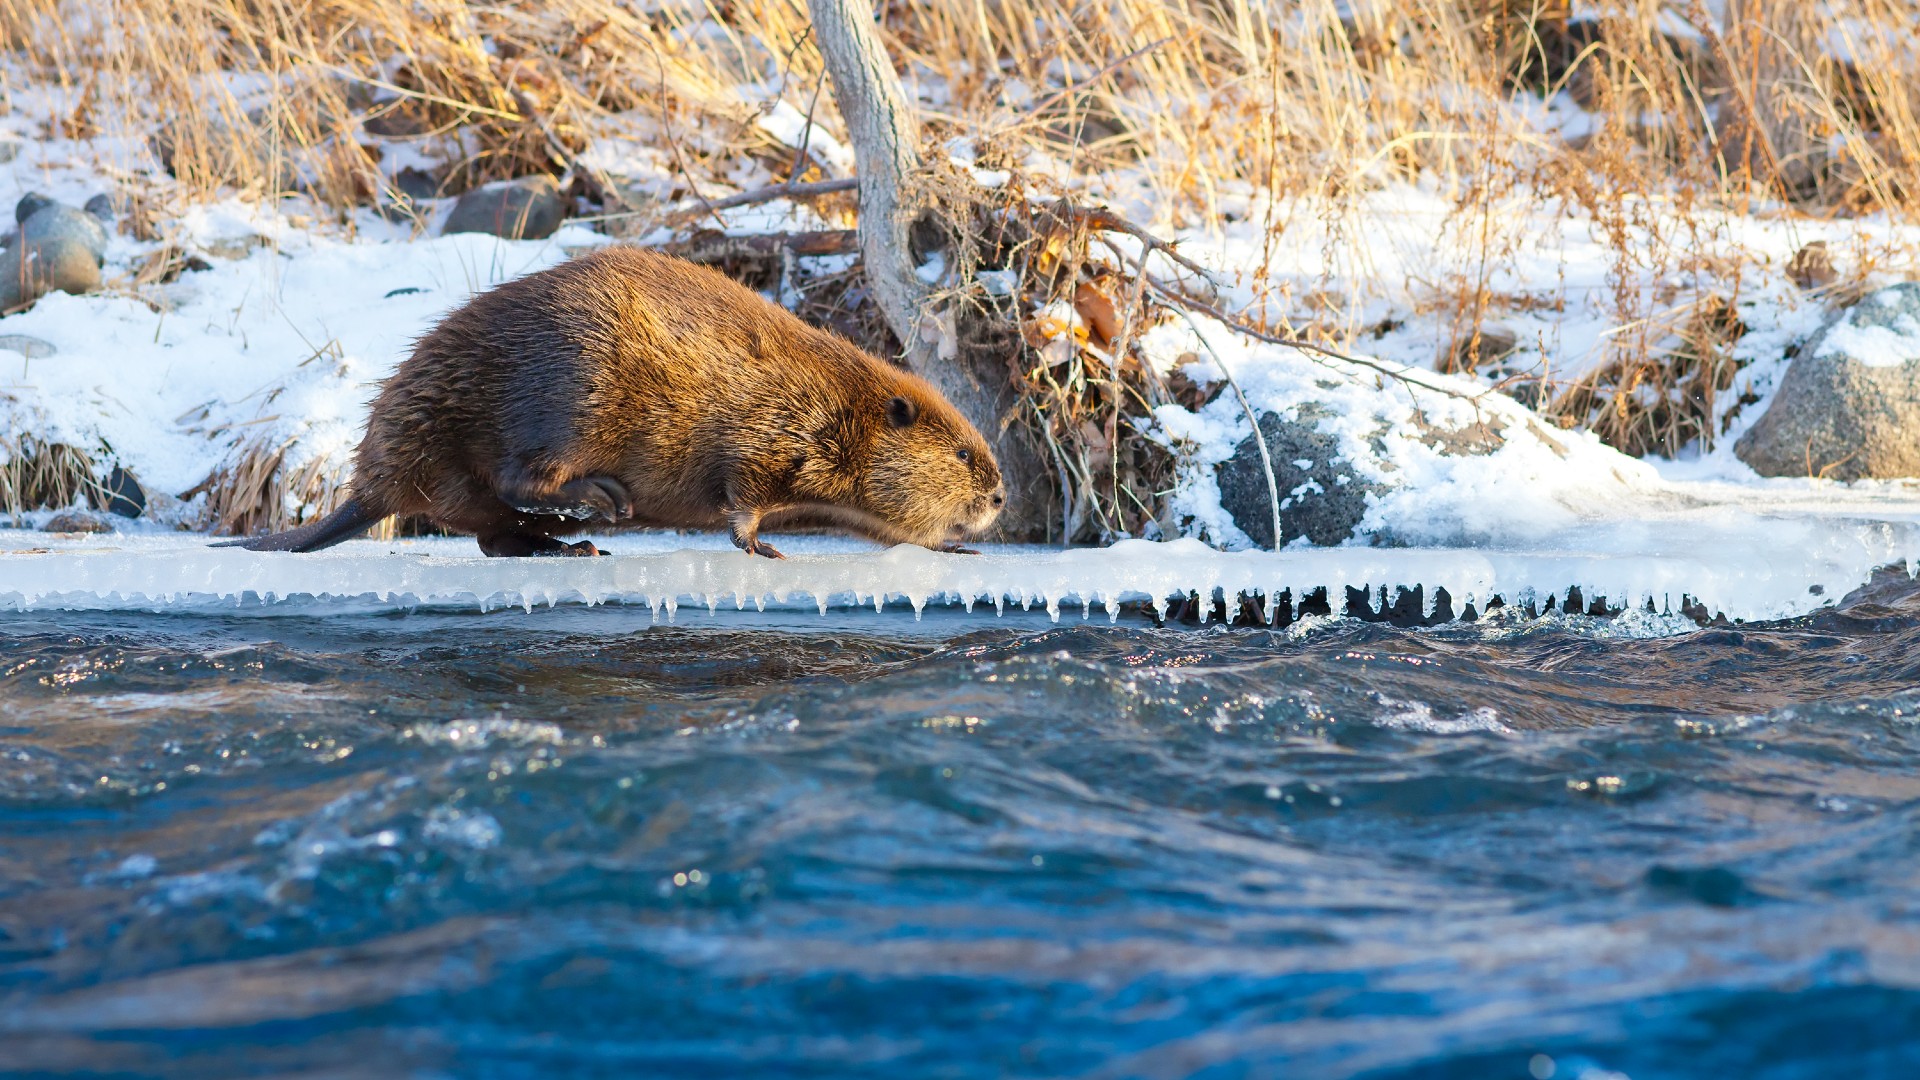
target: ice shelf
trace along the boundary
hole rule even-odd
[[[994,548],[979,556],[946,555],[907,545],[884,550],[847,541],[788,538],[786,561],[746,556],[714,536],[626,535],[603,542],[617,554],[595,559],[485,559],[468,539],[360,540],[314,554],[261,553],[208,547],[205,537],[162,533],[75,538],[0,529],[0,610],[181,610],[309,603],[329,607],[531,607],[569,603],[646,605],[667,619],[684,605],[709,610],[868,606],[919,612],[931,603],[1043,609],[1056,618],[1116,615],[1123,601],[1158,605],[1187,594],[1303,599],[1322,587],[1339,611],[1350,586],[1393,597],[1399,587],[1421,586],[1429,608],[1442,588],[1457,608],[1499,597],[1509,603],[1543,602],[1577,586],[1588,601],[1603,597],[1610,606],[1678,610],[1687,598],[1730,618],[1751,620],[1800,614],[1838,599],[1884,565],[1920,566],[1920,525],[1911,520],[1870,520],[1822,515],[1768,517],[1747,512],[1612,524],[1577,537],[1555,537],[1533,549],[1459,548],[1328,548],[1272,552],[1220,552],[1195,541],[1126,541],[1098,549]]]

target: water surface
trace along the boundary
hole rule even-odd
[[[682,615],[670,626],[623,608],[389,615],[292,613],[5,615],[0,628],[0,1071],[209,1077],[308,1072],[347,1075],[1026,1076],[1788,1077],[1906,1075],[1920,1052],[1920,602],[1898,596],[1790,622],[1638,638],[1655,620],[1497,619],[1427,631],[1322,619],[1281,632],[888,615]]]

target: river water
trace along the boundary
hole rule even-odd
[[[685,613],[670,625],[623,607],[473,612],[0,615],[0,1071],[206,1077],[271,1074],[516,1076],[1797,1077],[1908,1075],[1920,1053],[1920,598],[1886,596],[1794,621],[1696,630],[1675,620],[1496,617],[1429,630],[1317,618],[1281,631],[1050,623],[1035,617]]]

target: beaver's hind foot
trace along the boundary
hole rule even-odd
[[[482,552],[489,557],[528,557],[532,556],[551,557],[591,556],[606,554],[588,540],[569,544],[547,536],[525,533],[506,532],[484,535],[477,538]]]

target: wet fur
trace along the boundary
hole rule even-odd
[[[245,542],[256,549],[309,550],[339,541],[390,514],[424,517],[449,530],[474,534],[488,554],[591,554],[592,544],[564,545],[552,538],[612,524],[728,529],[740,547],[777,556],[756,537],[763,522],[828,525],[880,540],[946,546],[988,527],[1003,500],[999,470],[979,433],[929,384],[815,328],[717,272],[640,249],[615,246],[494,288],[454,312],[422,338],[373,402],[367,432],[357,452],[352,506],[299,531]]]

